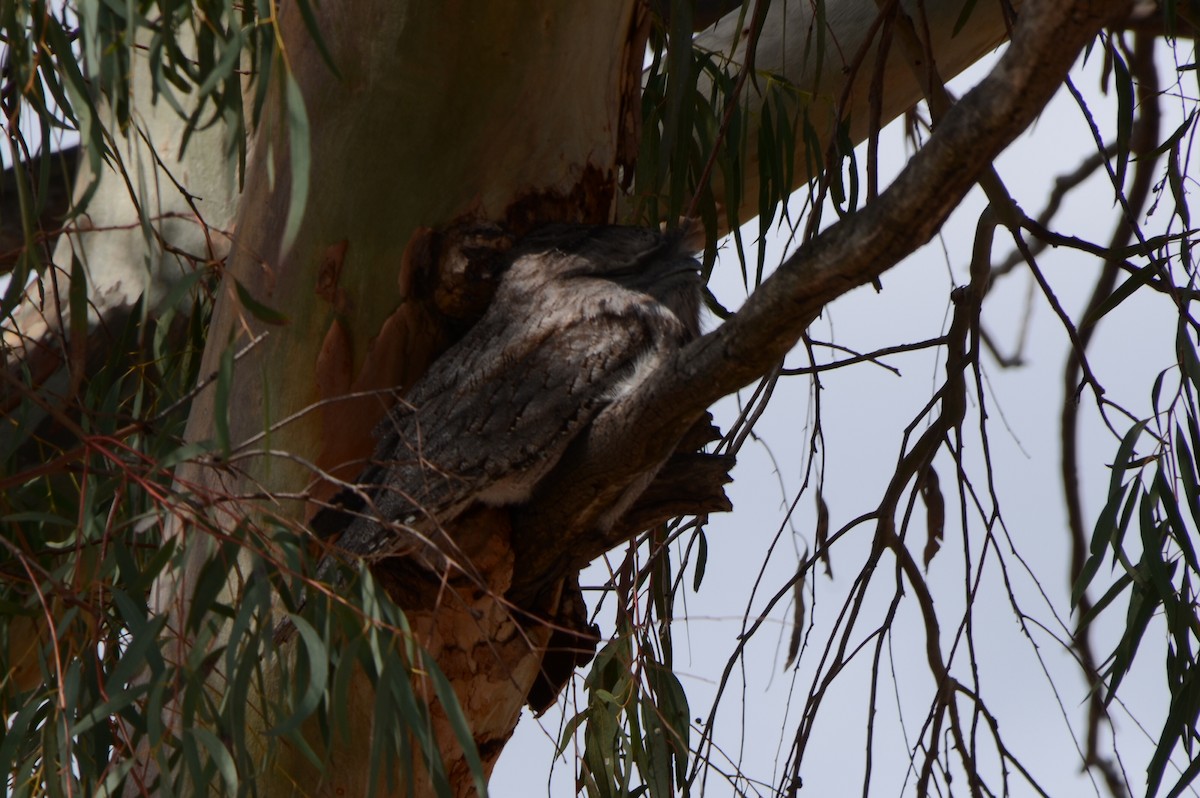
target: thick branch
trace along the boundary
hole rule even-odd
[[[634,474],[665,457],[687,429],[713,401],[750,383],[780,361],[827,302],[878,276],[929,240],[996,156],[1031,123],[1059,87],[1081,49],[1109,19],[1128,10],[1127,0],[1087,0],[1066,4],[1056,0],[1025,3],[1010,47],[990,74],[947,113],[927,144],[877,200],[796,251],[722,327],[688,346],[637,391],[609,408],[596,422],[571,463],[563,463],[540,496],[516,518],[516,541],[539,541],[542,546],[559,546],[558,559],[575,558],[596,543],[561,534],[564,529],[589,530]],[[545,573],[518,573],[514,594],[536,593]]]

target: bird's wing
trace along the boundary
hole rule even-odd
[[[404,531],[381,525],[375,517],[413,527],[448,522],[476,501],[498,506],[525,501],[539,480],[556,464],[571,441],[611,398],[613,387],[634,370],[653,342],[654,331],[646,318],[628,312],[628,306],[554,324],[552,316],[535,326],[527,319],[510,319],[500,325],[482,322],[434,364],[403,404],[383,421],[371,476],[379,485],[365,488],[373,500],[338,542],[348,553],[383,555],[405,549]]]

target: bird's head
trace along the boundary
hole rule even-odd
[[[694,243],[687,227],[667,232],[627,226],[552,225],[527,236],[513,251],[512,265],[505,279],[506,287],[523,291],[525,301],[537,301],[535,285],[545,291],[582,289],[585,281],[605,281],[651,297],[671,311],[685,327],[691,337],[699,336],[699,317],[703,284],[700,263],[690,254],[689,247]]]

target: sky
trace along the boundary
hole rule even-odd
[[[1067,578],[1068,543],[1059,469],[1058,420],[1068,336],[1025,268],[998,281],[984,306],[984,327],[1008,350],[1031,306],[1023,367],[1003,368],[987,354],[983,362],[988,435],[1003,526],[980,566],[984,530],[976,517],[961,531],[951,462],[944,453],[935,461],[947,502],[946,538],[927,575],[941,624],[943,656],[949,650],[964,608],[964,539],[980,583],[972,619],[981,690],[1007,744],[1051,796],[1098,794],[1080,765],[1086,686],[1062,642],[1072,621]],[[873,528],[864,524],[833,547],[833,579],[819,574],[809,582],[807,643],[794,667],[784,668],[792,614],[790,598],[767,611],[767,602],[794,575],[799,558],[814,547],[815,503],[811,487],[796,500],[809,468],[814,401],[808,376],[783,378],[752,439],[742,449],[729,491],[735,510],[712,518],[707,526],[708,564],[704,583],[676,606],[675,662],[694,717],[707,719],[718,681],[746,623],[766,613],[766,622],[746,647],[720,705],[715,731],[724,773],[740,770],[750,781],[731,783],[710,772],[705,795],[774,794],[826,641],[869,549]],[[902,434],[943,380],[941,349],[884,357],[901,375],[867,362],[821,375],[824,488],[833,530],[877,505],[900,452]],[[950,288],[964,283],[976,220],[986,201],[977,188],[955,213],[937,238],[882,277],[883,291],[862,287],[835,301],[810,330],[810,336],[861,351],[940,336],[948,326]],[[934,688],[925,664],[923,627],[910,591],[885,649],[873,751],[871,794],[914,795],[910,753]],[[1151,383],[1173,360],[1173,308],[1163,300],[1138,296],[1122,305],[1103,322],[1090,349],[1093,368],[1107,395],[1142,417],[1148,414]],[[834,682],[821,708],[801,772],[805,795],[836,795],[862,791],[871,651],[868,647]],[[1070,95],[1061,90],[1033,128],[998,159],[997,170],[1020,205],[1031,215],[1039,213],[1054,177],[1072,170],[1094,147],[1084,116]],[[1163,626],[1153,624],[1114,711],[1118,750],[1135,792],[1144,787],[1144,771],[1168,705],[1162,678]],[[490,787],[494,796],[573,795],[576,764],[572,748],[550,768],[564,715],[557,708],[538,720],[526,714],[498,765]],[[1085,392],[1082,408],[1082,491],[1088,524],[1104,505],[1116,445]],[[1103,243],[1116,217],[1109,178],[1099,172],[1069,199],[1054,229]],[[1100,265],[1094,260],[1065,250],[1048,250],[1037,260],[1063,307],[1078,320]],[[881,622],[894,584],[891,561],[884,558],[851,641],[858,643]],[[734,252],[726,248],[709,287],[732,310],[746,297]],[[986,493],[977,397],[972,396],[965,423],[964,456],[977,489]],[[1114,116],[1115,99],[1100,94],[1097,59],[1074,75],[1102,129]],[[881,186],[902,167],[909,151],[897,123],[881,138]],[[1123,602],[1096,626],[1095,649],[1101,658],[1111,651],[1124,617]],[[989,57],[950,84],[959,95],[980,79],[995,58]],[[788,253],[786,229],[765,241],[769,268]],[[1001,562],[1033,635],[1026,637],[1006,593]],[[725,429],[738,414],[738,397],[729,397],[713,409]],[[587,702],[577,675],[576,692],[567,692],[568,718]],[[1180,104],[1167,101],[1163,137],[1180,122]],[[585,586],[604,583],[608,570],[594,565],[582,580]],[[961,681],[971,676],[960,648],[951,669]],[[612,629],[612,600],[597,619],[606,633]],[[995,261],[1008,253],[1012,240],[998,234]],[[913,532],[923,547],[924,526],[919,502]],[[1027,784],[1014,777],[1012,795],[1035,794]],[[803,195],[792,198],[793,219],[802,219]],[[802,350],[789,357],[788,366],[807,365]],[[1103,568],[1096,584],[1107,587],[1111,574]],[[1175,83],[1174,70],[1163,74],[1163,86]]]

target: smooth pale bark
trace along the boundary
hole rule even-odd
[[[184,121],[167,102],[152,103],[153,85],[144,50],[134,50],[131,57],[133,80],[130,90],[134,117],[129,136],[114,134],[113,165],[105,163],[97,177],[84,157],[76,177],[73,204],[78,204],[96,179],[98,184],[85,212],[59,237],[51,258],[56,275],[41,275],[2,332],[7,363],[39,357],[39,348],[49,349],[43,356],[61,354],[60,336],[68,321],[67,297],[73,256],[80,260],[88,281],[89,327],[126,313],[144,296],[148,315],[161,313],[161,303],[178,280],[199,266],[222,260],[228,252],[230,227],[239,197],[235,162],[229,157],[232,133],[223,125],[215,124],[194,132],[186,150],[181,151]],[[189,112],[195,108],[194,96],[180,95],[179,102]],[[111,131],[119,130],[115,115],[105,108],[106,124]],[[154,232],[148,243],[143,222]],[[54,300],[56,288],[62,302]]]
[[[1006,41],[1009,33],[1000,2],[977,2],[966,24],[955,34],[954,29],[965,4],[956,0],[900,0],[900,8],[919,32],[928,56],[913,64],[894,32],[885,62],[879,65],[879,15],[890,3],[886,0],[827,0],[822,5],[826,28],[817,26],[815,2],[772,2],[768,8],[753,60],[757,79],[746,82],[743,101],[749,114],[748,149],[737,218],[747,222],[758,215],[759,179],[758,129],[771,76],[778,76],[795,88],[790,92],[801,100],[797,106],[823,147],[828,146],[839,124],[848,124],[847,135],[854,144],[864,141],[872,131],[871,84],[880,69],[878,124],[886,124],[915,106],[925,96],[921,85],[933,75],[948,80]],[[696,37],[697,46],[728,57],[737,65],[744,64],[751,39],[751,15],[733,12]],[[796,189],[812,176],[809,163],[824,164],[825,152],[809,153],[807,138],[797,135],[794,156]],[[719,169],[713,175],[715,197],[719,200],[726,194]]]

